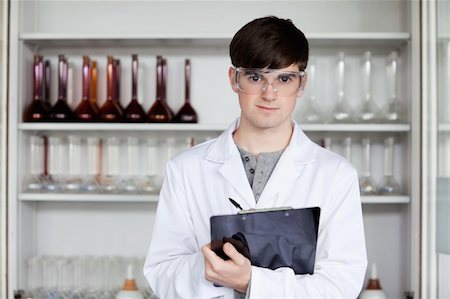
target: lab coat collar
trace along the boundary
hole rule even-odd
[[[295,164],[306,164],[315,162],[317,153],[316,144],[309,139],[299,127],[295,121],[291,121],[294,128],[289,145],[284,151],[283,155],[287,154],[291,156],[291,158]],[[204,158],[207,160],[218,163],[224,163],[234,155],[239,154],[239,152],[233,139],[233,133],[239,126],[239,117],[211,144]]]
[[[296,122],[292,121],[294,128],[290,142],[280,158],[256,205],[253,193],[244,169],[240,154],[233,139],[232,133],[239,127],[239,119],[236,119],[229,127],[226,131],[221,134],[210,146],[204,158],[210,162],[224,164],[218,169],[225,178],[240,194],[247,204],[247,208],[243,206],[244,209],[262,207],[278,193],[288,187],[289,184],[300,175],[305,165],[311,163],[315,163],[317,151],[317,146],[305,135]]]

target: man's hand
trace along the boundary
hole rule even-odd
[[[206,280],[210,281],[223,286],[232,288],[242,293],[246,293],[251,273],[251,263],[246,257],[239,253],[233,245],[227,242],[223,246],[223,250],[230,259],[225,261],[214,253],[211,249],[210,243],[202,247],[202,252],[204,256],[205,264],[205,276]]]

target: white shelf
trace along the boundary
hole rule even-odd
[[[361,196],[361,200],[363,204],[405,204],[410,203],[410,198],[409,196],[405,196],[401,195],[403,196]]]
[[[158,202],[158,195],[154,194],[73,194],[51,193],[19,193],[18,199],[22,201],[35,201],[58,202]]]
[[[18,128],[22,131],[224,131],[228,126],[228,124],[178,124],[174,123],[160,124],[152,124],[146,123],[142,124],[118,123],[19,123]],[[410,132],[410,124],[306,124],[300,126],[304,131],[329,132],[402,132]]]
[[[34,201],[57,202],[158,202],[158,195],[152,194],[100,194],[72,194],[50,193],[20,193],[17,198],[22,201]],[[362,196],[361,200],[363,204],[405,204],[410,202],[409,196]]]
[[[151,35],[139,34],[85,34],[25,33],[19,34],[19,39],[27,44],[35,46],[53,47],[92,46],[112,46],[116,47],[125,46],[183,46],[187,47],[220,46],[227,46],[233,37],[226,34],[214,33],[209,34],[197,33],[193,33],[182,35],[176,35],[168,33],[150,34]],[[340,45],[353,46],[358,45],[385,46],[402,45],[409,41],[411,37],[410,33],[406,32],[326,32],[322,33],[310,33],[305,35],[313,46],[321,46],[328,45],[333,46]]]
[[[305,124],[299,126],[305,131],[316,131],[320,132],[322,131],[331,132],[329,131],[338,132],[410,132],[410,124]]]
[[[150,123],[135,124],[131,123],[19,123],[19,130],[26,131],[222,131],[226,129],[228,125],[214,124],[190,124],[168,123],[162,123],[160,124]]]
[[[441,132],[450,132],[450,123],[441,123],[443,124],[439,124],[438,127],[438,131]]]

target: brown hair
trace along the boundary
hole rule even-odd
[[[230,44],[230,55],[232,64],[237,67],[258,68],[270,68],[277,69],[287,67],[293,64],[297,64],[300,70],[304,70],[307,65],[309,50],[308,42],[304,34],[294,25],[290,19],[281,19],[274,16],[269,16],[256,19],[243,26],[234,36]]]

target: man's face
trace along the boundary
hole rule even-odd
[[[299,67],[295,64],[279,70],[282,72],[263,73],[264,81],[269,83],[262,92],[256,93],[253,92],[250,94],[235,84],[236,69],[230,67],[229,74],[230,82],[234,91],[238,93],[241,112],[241,123],[245,123],[255,128],[264,129],[278,128],[283,126],[290,125],[291,117],[296,105],[297,98],[303,95],[303,86],[286,95],[276,89],[278,84],[282,84],[281,80],[286,79],[279,76],[286,72],[299,72]],[[240,80],[251,80],[249,84],[253,84],[259,77],[252,77],[253,73],[248,73],[242,77],[240,73]]]

